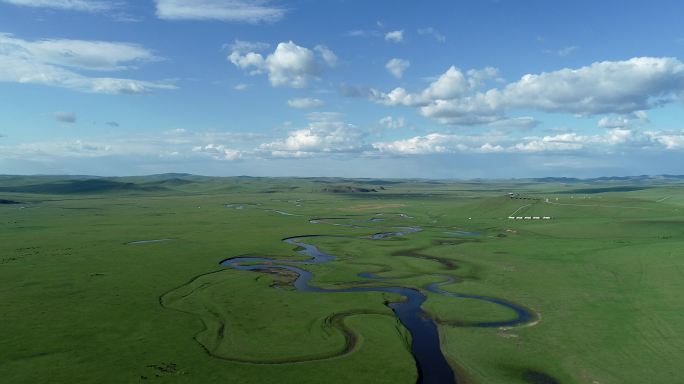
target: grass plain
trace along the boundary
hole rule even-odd
[[[409,349],[410,337],[384,302],[397,299],[378,292],[338,294],[299,292],[287,285],[292,276],[240,271],[220,267],[219,261],[234,256],[262,256],[294,260],[303,258],[282,238],[306,234],[343,235],[309,240],[325,252],[339,256],[333,263],[304,266],[315,274],[313,285],[330,288],[365,285],[399,284],[420,289],[449,275],[459,282],[441,287],[448,291],[501,298],[533,310],[539,317],[533,324],[510,328],[481,328],[458,325],[511,319],[513,312],[496,304],[430,294],[423,308],[438,322],[442,349],[458,373],[459,383],[677,383],[684,358],[684,189],[680,178],[573,180],[561,179],[463,182],[411,180],[212,178],[187,175],[159,175],[146,177],[117,178],[0,176],[0,381],[10,383],[200,383],[204,382],[279,383],[414,383],[418,375]],[[401,237],[370,241],[367,235],[413,225],[424,230]],[[510,220],[510,213],[520,216],[550,216],[552,220]],[[358,276],[363,271],[394,279],[369,281]]]

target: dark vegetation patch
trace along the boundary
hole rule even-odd
[[[154,370],[154,377],[171,376],[182,375],[186,374],[186,372],[178,368],[177,364],[170,362],[168,363],[164,363],[148,365],[147,368]],[[141,380],[146,380],[150,377],[141,374]]]
[[[285,192],[289,192],[294,191],[300,189],[300,187],[298,186],[285,186],[281,187],[275,187],[271,188],[261,191],[263,193],[272,193]]]
[[[299,274],[293,271],[288,270],[280,268],[259,268],[254,271],[265,273],[270,275],[273,281],[273,283],[269,286],[274,287],[291,286],[296,280],[299,276]]]
[[[625,224],[648,225],[684,225],[684,220],[671,220],[665,219],[655,220],[651,220],[645,219],[647,220],[625,220],[624,222]]]
[[[378,200],[394,200],[409,199],[413,200],[417,199],[434,201],[453,200],[455,196],[444,193],[433,194],[415,193],[410,193],[395,193],[377,194],[373,194],[372,198]],[[347,195],[350,197],[364,198],[368,198],[368,196],[364,194],[355,194],[351,193]]]
[[[0,199],[0,205],[7,205],[22,204],[22,203],[17,201],[4,199]]]
[[[549,375],[545,373],[537,371],[531,370],[527,370],[522,373],[522,379],[531,384],[560,384],[560,381]]]
[[[359,187],[357,186],[342,185],[340,186],[334,186],[323,188],[321,192],[336,193],[361,193],[378,192],[378,189],[374,188]]]
[[[419,252],[423,249],[414,249],[412,250],[406,250],[396,251],[392,253],[392,256],[400,256],[417,258],[436,262],[442,265],[443,268],[447,270],[454,270],[459,268],[459,267],[456,261],[440,257],[428,255]]]
[[[432,240],[432,244],[436,246],[448,246],[459,245],[467,243],[478,243],[482,241],[478,239],[472,239],[466,238],[460,239],[455,239],[449,238],[451,239],[436,239]]]

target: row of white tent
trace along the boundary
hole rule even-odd
[[[548,216],[509,216],[508,219],[523,220],[549,220],[552,218]]]

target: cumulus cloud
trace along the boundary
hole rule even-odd
[[[397,88],[387,93],[372,89],[370,93],[371,99],[383,104],[419,107],[422,115],[447,124],[481,124],[505,119],[507,110],[521,109],[589,116],[608,114],[626,115],[648,110],[674,101],[684,90],[684,63],[674,58],[639,57],[623,61],[611,61],[597,62],[585,67],[524,75],[520,80],[508,84],[501,88],[494,88],[484,91],[480,90],[488,80],[498,80],[497,70],[493,68],[463,72],[453,66],[422,92],[409,92],[402,88]]]
[[[578,150],[583,148],[586,138],[575,133],[567,133],[551,136],[546,136],[539,138],[529,138],[526,142],[519,143],[512,147],[513,150],[523,152],[531,152],[562,151]]]
[[[361,152],[366,148],[364,141],[366,133],[357,127],[339,120],[339,114],[333,113],[318,113],[309,115],[310,122],[307,127],[290,131],[286,138],[262,144],[258,147],[258,151],[272,157],[288,157],[295,158],[321,156],[326,154],[357,153]]]
[[[89,12],[104,12],[112,10],[119,5],[118,1],[83,0],[82,0],[0,0],[0,2],[14,5],[37,8],[46,8],[62,10],[67,10]]]
[[[664,131],[666,132],[659,131],[650,131],[644,133],[651,141],[656,142],[662,145],[669,150],[675,150],[684,149],[684,130],[679,131]]]
[[[450,135],[438,133],[432,133],[424,136],[417,136],[407,139],[390,142],[381,142],[372,144],[373,148],[382,153],[386,153],[400,155],[412,155],[425,154],[448,153],[463,151],[468,149],[467,145],[461,143],[462,137],[455,135]]]
[[[244,22],[249,23],[272,22],[282,19],[287,11],[283,8],[271,5],[269,1],[259,0],[155,0],[156,4],[156,14],[160,19],[169,20],[212,20],[228,22]]]
[[[394,30],[396,31],[391,31],[386,33],[385,36],[385,40],[397,43],[402,42],[404,38],[403,33],[405,32],[402,30]]]
[[[382,126],[386,128],[393,129],[400,129],[405,127],[406,125],[406,121],[404,117],[401,117],[395,118],[391,116],[388,116],[381,118],[378,123]]]
[[[649,122],[648,116],[645,111],[637,111],[628,115],[612,116],[605,116],[599,119],[597,123],[597,127],[602,128],[613,128],[628,127]]]
[[[229,54],[228,58],[231,63],[240,69],[247,70],[253,75],[265,73],[268,77],[273,87],[284,86],[295,88],[302,88],[307,86],[308,82],[319,77],[325,66],[330,66],[335,63],[337,59],[333,52],[323,46],[319,46],[313,50],[297,45],[293,41],[279,43],[274,52],[265,57],[260,53],[250,51],[246,52],[238,50],[234,50]],[[318,58],[315,52],[319,54]]]
[[[323,106],[324,102],[322,100],[315,98],[296,98],[288,100],[288,105],[293,108],[305,109],[310,108],[315,108]]]
[[[71,112],[56,112],[53,116],[56,121],[63,123],[67,123],[72,124],[76,122],[77,118],[75,113]]]
[[[160,59],[149,51],[135,44],[95,41],[71,40],[49,40],[27,41],[8,34],[0,34],[0,81],[35,84],[62,87],[86,92],[120,94],[125,93],[132,94],[147,93],[155,89],[176,89],[170,84],[122,78],[106,77],[90,77],[76,72],[76,70],[105,71],[121,71],[135,68],[139,64]]]
[[[446,41],[446,37],[442,34],[436,29],[432,27],[429,27],[425,28],[421,28],[417,29],[417,33],[420,35],[424,35],[433,37],[438,42],[442,43]]]
[[[485,80],[489,77],[497,76],[497,70],[493,68],[487,68],[480,70],[472,70],[465,73],[452,65],[445,73],[441,75],[420,93],[411,93],[400,87],[393,90],[388,93],[384,93],[375,89],[370,89],[370,97],[377,102],[387,105],[394,106],[399,105],[413,107],[424,107],[441,100],[451,100],[464,96],[469,92],[482,85]]]
[[[387,62],[386,67],[390,74],[397,78],[401,78],[405,70],[409,68],[410,64],[409,60],[394,58]]]
[[[237,91],[244,91],[248,89],[249,87],[249,85],[247,84],[241,83],[233,86],[233,89]]]
[[[609,113],[628,113],[640,110],[646,110],[671,101],[673,94],[684,90],[684,63],[674,58],[639,57],[623,61],[610,61],[598,62],[576,69],[565,69],[536,75],[530,74],[523,76],[519,81],[509,84],[500,92],[500,96],[507,105],[514,108],[530,108],[551,112],[566,112],[585,116]]]

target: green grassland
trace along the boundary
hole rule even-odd
[[[312,244],[339,258],[330,263],[303,267],[314,273],[313,285],[327,288],[398,285],[420,289],[429,297],[423,308],[438,323],[442,348],[462,383],[672,383],[681,381],[679,369],[684,363],[684,183],[679,177],[589,180],[564,179],[460,182],[412,180],[217,178],[178,174],[121,178],[0,176],[0,383],[265,383],[415,383],[418,375],[410,349],[410,336],[385,303],[399,298],[378,292],[329,294],[294,291],[291,274],[241,271],[221,267],[218,262],[229,257],[250,256],[297,260],[305,258],[280,239],[294,235],[317,234],[340,236],[309,239]],[[451,277],[457,281],[441,288],[452,292],[500,298],[532,310],[537,317],[529,324],[508,328],[477,328],[473,323],[509,320],[515,314],[505,307],[473,299],[457,299],[425,292],[426,285]],[[423,231],[384,240],[368,240],[369,235],[410,226],[421,227]],[[508,220],[513,211],[518,216],[550,216],[550,220]],[[370,271],[388,280],[367,280],[357,274]],[[148,239],[165,241],[134,244]]]

